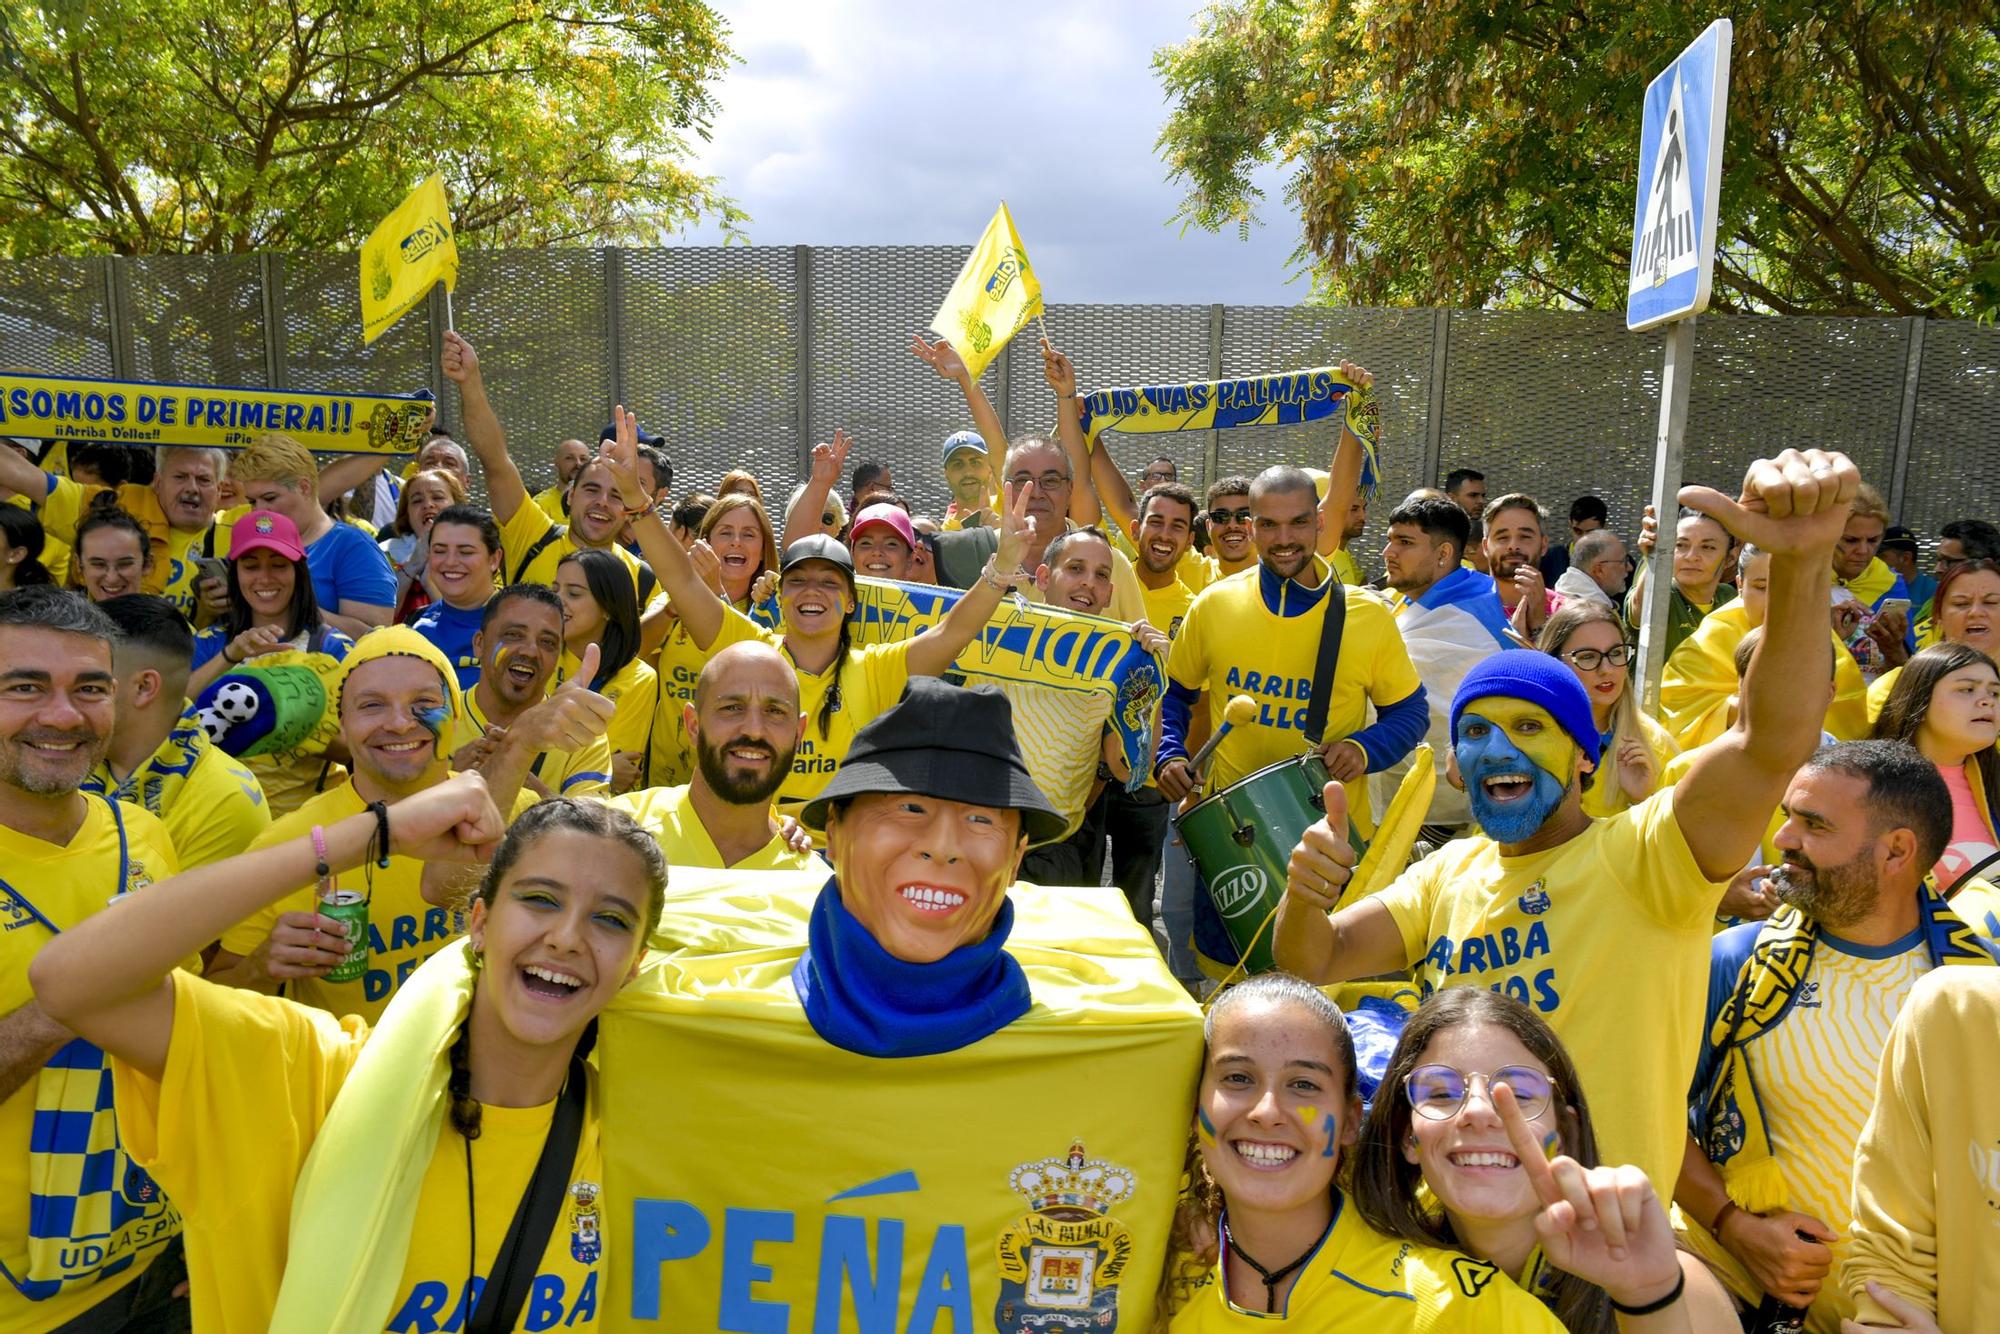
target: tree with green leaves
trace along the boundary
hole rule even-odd
[[[444,172],[460,241],[484,247],[652,241],[704,217],[732,226],[744,218],[714,181],[691,168],[690,136],[706,136],[715,107],[710,87],[733,60],[723,20],[701,0],[257,0],[26,0],[0,7],[0,255],[143,254],[351,248],[427,173]]]
[[[1187,186],[1180,220],[1207,229],[1251,226],[1262,203],[1258,170],[1275,163],[1288,173],[1284,196],[1301,218],[1300,264],[1311,267],[1319,297],[1338,304],[1623,307],[1645,83],[1715,15],[1671,0],[1579,0],[1567,5],[1396,0],[1354,6],[1325,0],[1221,0],[1202,13],[1193,36],[1153,58],[1173,106],[1158,143],[1173,177]],[[1736,16],[1713,305],[1779,313],[1992,316],[2000,301],[2000,14],[1990,0],[1772,0]]]

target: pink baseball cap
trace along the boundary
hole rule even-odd
[[[879,523],[891,527],[912,550],[917,544],[917,537],[909,517],[903,509],[891,503],[875,503],[864,507],[853,521],[849,531],[850,544],[868,526]]]
[[[233,560],[241,558],[248,551],[261,548],[275,552],[297,563],[305,560],[304,548],[295,525],[289,518],[269,510],[253,510],[237,520],[232,529],[229,557]]]

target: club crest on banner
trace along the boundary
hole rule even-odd
[[[1000,1292],[994,1323],[1001,1334],[1064,1330],[1114,1330],[1117,1323],[1118,1289],[1133,1250],[1132,1236],[1123,1223],[1109,1216],[1111,1209],[1132,1195],[1137,1183],[1132,1171],[1104,1160],[1087,1158],[1082,1141],[1075,1141],[1066,1156],[1018,1165],[1010,1176],[1010,1185],[1028,1201],[1030,1212],[1004,1231],[998,1241]]]

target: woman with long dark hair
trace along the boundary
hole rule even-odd
[[[1459,985],[1433,994],[1410,1018],[1397,1044],[1354,1152],[1352,1188],[1355,1205],[1379,1232],[1421,1246],[1450,1247],[1492,1265],[1544,1301],[1570,1332],[1736,1328],[1728,1297],[1697,1257],[1678,1251],[1663,1207],[1643,1173],[1633,1167],[1602,1167],[1578,1070],[1552,1029],[1523,1002],[1483,987]],[[1550,1235],[1545,1207],[1508,1116],[1532,1132],[1529,1141],[1567,1185],[1586,1179],[1615,1184],[1627,1195],[1625,1255],[1585,1243],[1579,1234]],[[1658,1310],[1638,1319],[1630,1311],[1658,1304]],[[1680,1300],[1656,1303],[1670,1288]]]
[[[1462,1282],[1456,1268],[1467,1258],[1437,1243],[1400,1241],[1354,1207],[1345,1183],[1362,1113],[1353,1043],[1340,1011],[1322,991],[1288,974],[1270,972],[1223,991],[1210,1007],[1205,1024],[1206,1047],[1183,1190],[1163,1267],[1154,1330],[1195,1334],[1264,1327],[1285,1320],[1307,1330],[1346,1328],[1389,1334],[1447,1330],[1556,1331],[1561,1326],[1544,1306],[1490,1266],[1481,1265],[1473,1283]]]
[[[584,647],[594,643],[600,648],[598,669],[588,688],[612,701],[616,710],[606,732],[614,766],[610,785],[615,793],[634,787],[644,764],[659,689],[655,670],[637,657],[640,634],[637,598],[628,568],[608,551],[585,548],[567,554],[556,570],[555,590],[564,605],[564,649],[556,674],[561,681],[578,672]]]
[[[603,1181],[596,1077],[588,1062],[598,1015],[637,970],[662,905],[667,869],[657,844],[626,816],[594,802],[556,798],[532,807],[509,830],[478,775],[459,775],[386,808],[359,813],[299,838],[169,878],[66,930],[37,955],[30,978],[45,1011],[110,1054],[124,1144],[181,1211],[198,1329],[402,1328],[455,1309],[466,1326],[513,1330],[528,1311],[560,1307],[564,1326],[593,1322],[604,1247],[577,1248],[568,1228],[515,1227],[537,1185],[564,1198]],[[379,1026],[333,1017],[280,997],[210,983],[176,966],[240,920],[379,852],[437,862],[493,858],[470,909],[466,935],[414,973]],[[346,948],[338,933],[326,937],[330,963]],[[557,1171],[532,1170],[547,1150]]]
[[[1873,736],[1909,742],[1937,767],[1953,797],[1953,834],[1932,873],[1937,892],[1948,897],[1974,869],[2000,853],[2000,828],[1995,825],[1995,812],[2000,810],[2000,753],[1996,753],[1996,735],[2000,735],[2000,674],[1992,658],[1966,642],[1943,642],[1920,651],[1903,665],[1877,719]]]

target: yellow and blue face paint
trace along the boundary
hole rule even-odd
[[[1459,718],[1454,749],[1472,813],[1485,834],[1501,843],[1517,843],[1532,836],[1560,804],[1584,762],[1580,748],[1543,707],[1521,700],[1495,695],[1472,702]],[[1507,775],[1528,777],[1533,789],[1527,796],[1503,803],[1486,795],[1484,782]]]

